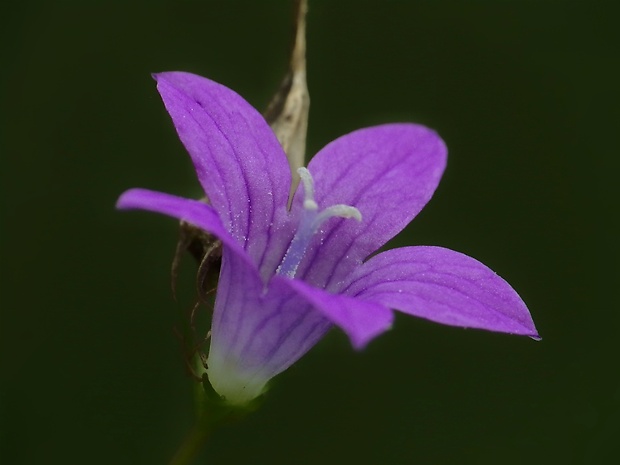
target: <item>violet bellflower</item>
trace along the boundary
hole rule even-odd
[[[180,138],[189,153],[210,204],[143,189],[130,189],[119,198],[117,208],[150,210],[184,220],[219,238],[223,245],[222,265],[215,301],[207,363],[208,378],[215,391],[231,404],[242,405],[262,394],[269,380],[297,361],[334,325],[345,331],[355,348],[363,348],[371,339],[390,328],[393,320],[393,309],[442,324],[538,337],[527,307],[508,283],[475,259],[442,247],[421,246],[392,249],[368,258],[409,223],[431,198],[445,169],[447,152],[443,142],[433,130],[412,123],[388,124],[356,130],[329,143],[299,173],[302,180],[288,209],[287,204],[292,177],[286,155],[265,120],[252,106],[232,90],[205,78],[180,71],[156,74],[157,87]]]

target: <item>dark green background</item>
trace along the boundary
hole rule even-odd
[[[390,121],[418,121],[437,129],[450,149],[449,167],[432,202],[394,243],[442,245],[475,256],[506,278],[528,303],[544,341],[446,327],[399,315],[394,329],[357,354],[336,331],[279,379],[261,410],[241,424],[217,432],[199,463],[238,464],[457,464],[603,464],[620,455],[618,436],[620,423],[618,265],[619,56],[618,12],[612,1],[348,1],[310,0],[308,35],[308,77],[312,100],[309,134],[310,154],[337,136],[360,127]],[[155,2],[23,2],[2,13],[0,77],[2,222],[0,460],[4,464],[165,464],[192,423],[192,398],[172,329],[192,299],[193,265],[189,259],[182,270],[180,302],[174,303],[169,287],[169,266],[176,239],[176,222],[144,213],[118,213],[112,208],[119,193],[136,185],[196,197],[201,194],[189,162],[158,97],[149,73],[166,70],[192,70],[228,85],[262,110],[286,68],[290,26],[290,2],[195,1]]]

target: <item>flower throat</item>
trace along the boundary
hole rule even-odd
[[[320,211],[317,203],[314,198],[314,182],[311,174],[307,168],[303,167],[297,170],[300,177],[304,192],[303,208],[299,225],[296,233],[281,263],[277,269],[276,274],[282,275],[290,278],[294,278],[298,268],[314,235],[315,235],[321,225],[328,219],[334,217],[345,218],[353,218],[360,222],[362,219],[361,213],[357,208],[348,205],[338,204],[330,206]]]

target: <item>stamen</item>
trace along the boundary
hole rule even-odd
[[[357,208],[350,206],[342,204],[338,204],[329,207],[320,212],[316,217],[314,223],[316,223],[316,229],[326,220],[332,217],[338,217],[346,219],[353,218],[360,222],[361,222],[362,218],[361,214]]]
[[[314,186],[312,175],[306,168],[303,167],[298,169],[304,191],[304,199],[300,222],[298,229],[276,273],[290,278],[294,277],[313,236],[327,219],[334,217],[347,218],[353,218],[361,222],[362,216],[358,209],[352,206],[340,204],[334,205],[327,208],[318,213],[318,205],[314,198]]]

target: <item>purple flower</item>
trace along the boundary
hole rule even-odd
[[[306,353],[334,324],[345,331],[355,348],[362,348],[370,340],[391,327],[394,309],[443,324],[538,337],[527,307],[510,285],[474,258],[443,248],[427,246],[395,248],[367,258],[405,227],[431,198],[445,169],[447,149],[434,131],[416,124],[388,124],[354,131],[328,144],[299,172],[302,181],[288,210],[287,203],[292,178],[285,154],[264,118],[236,92],[205,78],[182,72],[156,74],[157,87],[179,135],[189,153],[210,204],[143,189],[130,189],[119,198],[117,208],[150,210],[187,221],[219,238],[223,244],[223,255],[212,323],[207,373],[213,388],[230,403],[243,404],[262,394],[268,381]]]

